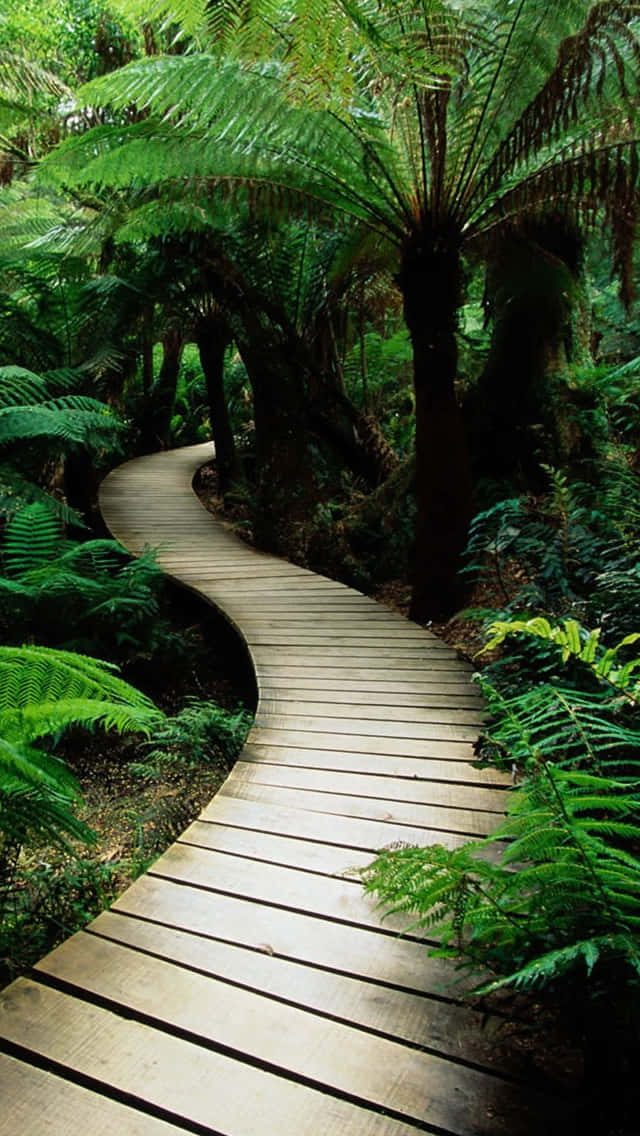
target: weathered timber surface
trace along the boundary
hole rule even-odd
[[[207,445],[131,461],[113,472],[101,486],[101,508],[111,532],[135,555],[147,545],[158,547],[161,567],[219,607],[243,638],[257,675],[259,711],[241,758],[215,799],[165,854],[100,917],[41,961],[31,979],[20,979],[0,995],[1,1136],[71,1136],[80,1132],[148,1136],[188,1132],[224,1136],[368,1136],[536,1136],[567,1127],[559,1102],[543,1098],[504,1058],[501,1017],[483,1015],[463,1002],[465,984],[451,965],[428,954],[429,943],[401,916],[384,919],[356,877],[378,849],[397,842],[459,844],[492,830],[500,816],[508,786],[497,772],[472,767],[472,745],[482,722],[482,702],[469,681],[470,669],[446,644],[352,589],[248,548],[203,509],[191,489],[192,475],[213,453]]]

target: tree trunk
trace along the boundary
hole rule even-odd
[[[142,436],[144,452],[153,452],[159,448],[166,449],[170,443],[170,430],[177,383],[184,344],[182,332],[178,330],[170,330],[162,336],[163,359],[159,374],[149,393],[147,403],[147,414]]]
[[[309,444],[304,375],[299,372],[280,344],[265,343],[264,334],[261,338],[237,340],[253,392],[257,478],[254,520],[254,535],[259,546],[274,553],[294,557],[304,551],[298,544],[296,534],[311,514],[318,500],[314,461]]]
[[[418,622],[447,619],[459,608],[462,595],[461,583],[457,575],[470,521],[472,487],[467,443],[454,389],[457,365],[456,318],[461,296],[461,265],[456,241],[415,240],[405,248],[398,281],[403,295],[405,317],[413,345],[416,413],[416,531],[410,617]]]
[[[543,488],[547,479],[541,475],[541,463],[564,466],[587,452],[589,440],[579,430],[579,406],[571,406],[581,396],[572,392],[567,383],[568,364],[575,361],[589,362],[588,333],[578,322],[586,319],[581,261],[582,242],[567,224],[548,221],[511,234],[495,247],[487,278],[487,303],[492,322],[492,341],[486,365],[464,406],[476,476],[516,479],[524,486]]]
[[[211,429],[215,446],[219,489],[222,496],[227,493],[232,483],[239,479],[240,473],[224,387],[224,361],[225,351],[231,340],[231,333],[227,321],[216,314],[199,320],[195,329],[195,336],[206,385],[210,415]]]
[[[153,383],[153,325],[154,305],[148,302],[143,309],[142,336],[142,369],[143,391],[146,396],[149,392]]]
[[[68,505],[80,514],[90,530],[95,528],[96,516],[96,498],[99,481],[94,468],[91,454],[83,448],[79,448],[67,453],[64,462],[63,482],[65,495]]]

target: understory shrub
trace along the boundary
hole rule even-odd
[[[241,747],[251,724],[252,716],[241,706],[230,712],[212,701],[189,698],[181,712],[167,719],[154,731],[152,739],[141,744],[144,755],[142,760],[131,763],[129,769],[146,780],[158,780],[170,774],[171,768],[192,768],[201,763],[214,762],[229,768]]]

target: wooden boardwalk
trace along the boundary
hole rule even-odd
[[[453,967],[429,956],[423,942],[398,919],[383,921],[353,875],[379,848],[396,841],[457,843],[495,827],[504,803],[504,783],[498,774],[469,765],[481,718],[481,702],[469,683],[469,667],[435,637],[343,585],[249,549],[204,510],[191,490],[192,475],[213,453],[209,444],[129,462],[110,475],[101,488],[101,507],[112,533],[132,552],[159,545],[162,568],[215,603],[240,630],[253,660],[259,687],[258,715],[240,760],[214,800],[173,846],[105,913],[42,960],[30,978],[17,981],[0,996],[0,1132],[5,1136],[103,1134],[162,1136],[186,1132],[227,1136],[406,1136],[420,1131],[448,1136],[531,1136],[553,1130],[537,1093],[517,1082],[501,1065],[498,1022],[461,1005]]]

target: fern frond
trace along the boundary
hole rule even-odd
[[[101,406],[100,410],[71,409],[55,404],[47,406],[43,405],[28,407],[9,407],[0,410],[0,446],[11,447],[29,439],[42,438],[56,439],[63,447],[81,445],[90,449],[96,449],[106,445],[111,445],[122,428],[120,421],[109,411]]]
[[[9,519],[20,509],[35,502],[45,507],[54,516],[65,524],[80,528],[86,527],[79,513],[63,502],[53,497],[9,465],[0,463],[0,515]]]
[[[152,720],[158,720],[161,715],[150,700],[119,677],[113,665],[73,653],[44,647],[14,647],[0,646],[0,716],[26,710],[30,707],[72,699],[91,700],[125,706],[140,713],[140,722],[146,722],[148,729]]]
[[[41,503],[34,503],[17,511],[5,528],[2,554],[7,575],[11,578],[40,567],[55,557],[61,550],[63,542],[63,533],[60,522],[47,506]]]

